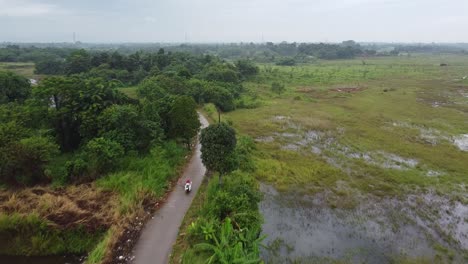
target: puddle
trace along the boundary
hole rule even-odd
[[[343,169],[345,163],[340,158],[344,157],[347,159],[361,159],[367,163],[385,168],[403,170],[413,168],[417,166],[419,162],[415,159],[401,157],[395,154],[382,151],[364,152],[359,152],[352,149],[337,142],[335,136],[343,134],[345,130],[341,129],[336,131],[319,131],[309,130],[303,134],[286,132],[282,133],[274,133],[274,136],[270,136],[257,138],[257,141],[266,142],[271,142],[277,140],[282,141],[280,142],[287,141],[281,147],[281,149],[293,151],[299,151],[305,147],[310,147],[310,152],[324,157],[332,165]],[[339,165],[343,162],[343,166]],[[327,151],[325,155],[325,150]]]
[[[453,142],[460,150],[464,151],[468,151],[468,134],[463,134],[453,138]]]
[[[396,127],[400,127],[414,129],[419,130],[420,136],[419,136],[422,140],[431,145],[436,145],[440,143],[441,141],[446,140],[450,140],[449,136],[436,129],[419,126],[414,124],[410,124],[405,122],[394,122],[393,121],[392,126]]]
[[[289,117],[280,115],[279,115],[277,115],[272,118],[275,120],[280,120],[278,121],[285,120],[289,119]]]
[[[274,140],[275,139],[271,136],[266,136],[264,137],[259,137],[255,138],[256,143],[257,142],[261,142],[266,143],[273,142]]]
[[[295,151],[299,150],[300,146],[293,144],[289,144],[282,146],[281,149],[286,150]]]
[[[268,235],[265,244],[276,245],[277,247],[262,250],[262,258],[268,263],[295,263],[296,259],[303,263],[323,263],[327,260],[338,260],[353,263],[392,263],[402,258],[423,258],[441,262],[437,257],[441,253],[435,249],[436,245],[441,245],[454,251],[453,259],[455,263],[462,262],[468,248],[468,206],[460,204],[451,205],[446,200],[439,198],[440,204],[436,204],[444,211],[449,208],[450,215],[443,213],[434,216],[428,213],[434,209],[434,198],[422,199],[428,204],[420,205],[424,218],[420,216],[411,205],[409,201],[386,199],[381,200],[363,199],[358,207],[354,209],[332,209],[326,206],[321,198],[306,196],[300,197],[292,195],[278,193],[273,187],[262,184],[261,189],[264,193],[264,199],[260,204],[260,208],[265,220],[263,227],[263,232]],[[282,241],[283,246],[278,247],[278,241]],[[412,200],[421,200],[414,196]]]

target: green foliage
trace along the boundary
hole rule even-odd
[[[231,111],[235,109],[234,97],[233,96],[229,91],[223,87],[214,85],[210,85],[204,92],[203,95],[205,103],[206,102],[210,102],[214,104],[220,109],[223,111]]]
[[[234,65],[217,63],[218,64],[212,64],[206,67],[201,74],[203,78],[210,81],[229,82],[235,83],[239,82],[239,75],[237,71],[235,69]]]
[[[99,127],[98,126],[97,118],[102,111],[111,105],[126,102],[128,99],[114,88],[114,84],[97,78],[89,79],[83,79],[76,76],[70,77],[51,77],[43,80],[39,86],[34,89],[34,98],[38,105],[49,108],[49,117],[52,123],[56,137],[63,150],[68,151],[77,149],[84,138],[88,140],[97,136]]]
[[[162,196],[169,186],[167,182],[177,176],[177,167],[182,163],[187,152],[182,148],[173,142],[169,142],[161,146],[154,146],[149,155],[142,157],[129,155],[122,159],[119,166],[119,171],[107,175],[97,180],[96,184],[105,189],[117,192],[120,196],[120,211],[124,213],[134,209],[136,205],[143,203],[142,197],[152,197],[154,198]]]
[[[241,60],[237,60],[235,64],[241,76],[245,78],[256,75],[259,71],[259,69],[252,61],[245,59]]]
[[[263,238],[258,238],[261,228],[262,218],[258,210],[258,204],[261,199],[261,194],[258,190],[257,182],[251,175],[238,170],[226,176],[225,183],[220,186],[217,178],[213,178],[209,181],[202,207],[197,212],[198,218],[188,226],[186,239],[191,248],[184,253],[181,263],[195,263],[200,259],[205,259],[207,263],[259,263],[259,247]],[[236,151],[244,159],[250,159],[254,149],[252,140],[247,138],[240,138]]]
[[[277,82],[273,82],[271,86],[271,91],[279,95],[285,91],[285,88],[284,84],[281,84]]]
[[[35,73],[37,74],[41,74],[58,75],[63,74],[65,70],[65,61],[59,57],[55,56],[46,56],[36,61],[35,66]]]
[[[123,156],[124,152],[124,148],[117,142],[102,137],[100,138],[95,138],[87,143],[84,149],[84,153],[90,174],[97,176],[101,174],[109,171],[113,169],[117,160]]]
[[[169,135],[173,138],[183,138],[187,145],[190,145],[190,140],[199,132],[200,124],[196,110],[196,104],[194,100],[190,97],[186,96],[179,96],[175,99],[169,114],[170,120],[170,124]]]
[[[224,263],[222,264],[241,263],[245,264],[250,263],[260,263],[259,252],[258,248],[262,238],[256,238],[257,234],[253,233],[246,229],[244,230],[237,230],[233,228],[233,224],[230,218],[226,218],[222,224],[219,234],[215,234],[213,230],[209,237],[213,239],[211,243],[204,242],[196,244],[193,248],[197,251],[207,251],[212,254],[208,259],[206,263]]]
[[[235,151],[235,156],[237,157],[239,164],[239,169],[243,171],[250,172],[254,172],[256,167],[254,162],[252,158],[252,154],[255,150],[256,148],[254,140],[252,138],[245,136],[240,136],[237,141],[237,145]]]
[[[202,198],[197,195],[196,199],[202,199],[202,201],[195,200],[196,204],[201,203],[194,212],[192,207],[188,214],[195,214],[199,217],[187,226],[185,239],[190,248],[183,253],[182,263],[258,263],[260,242],[264,239],[259,237],[262,222],[262,218],[258,210],[258,204],[261,199],[261,194],[258,190],[258,185],[255,179],[244,171],[244,167],[242,165],[239,170],[226,175],[224,184],[220,186],[218,178],[210,178],[207,187],[203,186],[200,190]],[[242,161],[251,159],[255,147],[252,139],[242,136],[238,141],[235,152]],[[175,249],[178,251],[178,244]]]
[[[284,58],[280,59],[280,60],[276,62],[276,65],[283,66],[293,66],[297,63],[296,62],[294,58]]]
[[[206,169],[218,172],[222,175],[234,170],[237,166],[237,161],[234,154],[235,147],[237,142],[234,129],[225,123],[215,123],[202,130],[201,139],[202,148],[201,148],[203,164],[208,168]]]
[[[138,107],[131,105],[112,105],[104,110],[98,118],[99,136],[113,140],[123,146],[126,151],[133,150],[138,150],[145,151],[150,147],[152,142],[160,137],[159,123],[151,120],[145,119],[148,115],[148,113],[143,114],[139,112]],[[143,110],[150,111],[147,103],[143,108]],[[157,121],[157,114],[156,117],[149,117]]]
[[[67,62],[66,73],[69,74],[73,74],[80,73],[88,71],[91,67],[91,57],[87,51],[83,49],[75,51],[67,58]]]
[[[64,254],[81,254],[90,250],[102,236],[102,231],[90,233],[82,228],[68,229],[62,230],[55,228],[46,221],[35,214],[31,214],[26,216],[15,214],[7,215],[0,212],[0,238],[4,241],[8,241],[8,243],[0,243],[0,254],[19,255],[37,255],[42,256]]]
[[[149,100],[157,100],[162,98],[167,95],[167,90],[165,89],[169,87],[164,87],[160,82],[161,77],[150,77],[145,79],[139,84],[137,92],[139,96],[144,97]]]
[[[23,137],[27,135],[24,130],[13,122],[0,125],[0,180],[2,183],[28,185],[46,181],[48,180],[45,173],[46,166],[58,153],[58,146],[50,138],[39,136]]]
[[[203,110],[208,116],[211,120],[217,120],[217,110],[215,105],[211,103],[210,103],[203,105]]]
[[[28,79],[25,78],[12,72],[4,72],[0,71],[0,104],[3,103],[18,101],[23,101],[30,95],[31,91],[31,86]]]

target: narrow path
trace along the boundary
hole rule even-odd
[[[146,224],[136,245],[134,251],[135,258],[133,263],[140,264],[161,264],[168,263],[170,253],[171,253],[173,244],[176,242],[179,228],[186,212],[190,206],[195,195],[202,181],[206,171],[201,159],[200,143],[197,141],[195,153],[194,153],[181,177],[184,180],[189,177],[192,181],[192,193],[186,194],[183,188],[178,186],[172,191],[164,205],[161,206],[150,221]],[[204,116],[199,113],[199,118],[203,128],[208,127],[208,122]]]

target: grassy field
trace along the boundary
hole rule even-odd
[[[269,200],[286,200],[297,205],[297,210],[268,201],[262,206],[266,224],[265,229],[270,238],[285,238],[287,243],[292,243],[293,259],[307,257],[301,247],[314,248],[317,243],[315,234],[300,241],[311,243],[294,247],[295,233],[314,234],[316,228],[326,230],[345,230],[350,233],[335,243],[349,239],[350,244],[365,243],[356,238],[348,239],[352,236],[374,236],[378,231],[368,233],[366,223],[378,221],[381,230],[390,226],[392,236],[387,240],[377,240],[377,246],[382,247],[404,244],[403,228],[409,228],[422,238],[420,242],[430,244],[425,250],[413,250],[414,255],[401,255],[397,249],[380,252],[372,248],[364,248],[379,257],[385,254],[392,255],[386,259],[374,259],[374,261],[402,261],[420,263],[436,261],[440,263],[463,262],[468,255],[468,240],[461,230],[466,229],[468,200],[466,188],[468,181],[468,57],[444,55],[418,55],[409,57],[366,58],[337,61],[323,61],[312,64],[293,66],[260,65],[260,75],[245,84],[251,94],[255,94],[261,106],[255,109],[239,109],[224,115],[224,119],[232,123],[239,132],[255,138],[258,150],[255,156],[256,169],[255,174],[258,179],[285,194]],[[306,196],[319,201],[313,208],[324,208],[314,216],[315,222],[310,220],[311,216],[299,220],[298,215],[304,215],[312,209]],[[273,93],[270,86],[274,81],[284,84],[286,89],[281,95]],[[315,251],[314,258],[318,256],[346,263],[337,253],[328,255]],[[277,210],[284,210],[283,221],[278,220]],[[276,226],[287,226],[286,230],[277,230]],[[345,252],[338,245],[335,252]],[[331,232],[330,238],[342,235]],[[318,264],[326,259],[319,257]],[[352,215],[361,215],[358,220]],[[327,225],[334,220],[334,226]],[[312,259],[304,259],[306,264]],[[441,63],[449,64],[442,68]]]
[[[27,78],[39,80],[44,76],[36,74],[35,75],[34,70],[35,68],[34,63],[30,62],[25,63],[21,62],[0,62],[0,71],[11,71],[23,76]]]
[[[434,188],[441,191],[464,191],[459,187],[467,182],[468,153],[457,148],[452,139],[468,132],[468,98],[462,96],[468,91],[468,83],[461,81],[462,77],[468,75],[468,64],[465,58],[444,56],[440,57],[419,57],[383,58],[326,62],[313,65],[286,67],[261,65],[261,76],[245,85],[250,89],[257,92],[264,104],[255,110],[243,109],[227,114],[225,118],[231,120],[237,129],[257,139],[264,154],[258,157],[261,169],[257,171],[260,179],[273,183],[281,189],[287,189],[293,185],[313,184],[306,187],[307,191],[316,192],[326,189],[335,189],[338,181],[345,181],[354,189],[381,195],[404,193],[407,189],[422,188]],[[273,81],[284,83],[287,91],[280,95],[272,94],[269,87]],[[439,62],[449,62],[449,67],[440,67]]]

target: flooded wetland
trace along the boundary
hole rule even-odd
[[[326,64],[283,67],[262,71],[258,79],[247,84],[248,88],[262,95],[263,105],[255,110],[255,115],[249,115],[250,110],[238,110],[225,117],[240,131],[252,137],[257,144],[256,171],[264,197],[259,207],[264,217],[263,232],[267,236],[262,254],[267,263],[466,263],[468,259],[468,100],[464,94],[468,84],[456,77],[468,72],[468,63],[453,57],[447,57],[456,67],[440,68],[433,57],[372,59],[362,66],[356,61],[331,62]],[[287,88],[285,93],[279,96],[268,93],[268,88],[264,83],[282,78]],[[361,74],[367,68],[372,74],[363,78]],[[318,77],[329,74],[340,77],[330,79]]]

